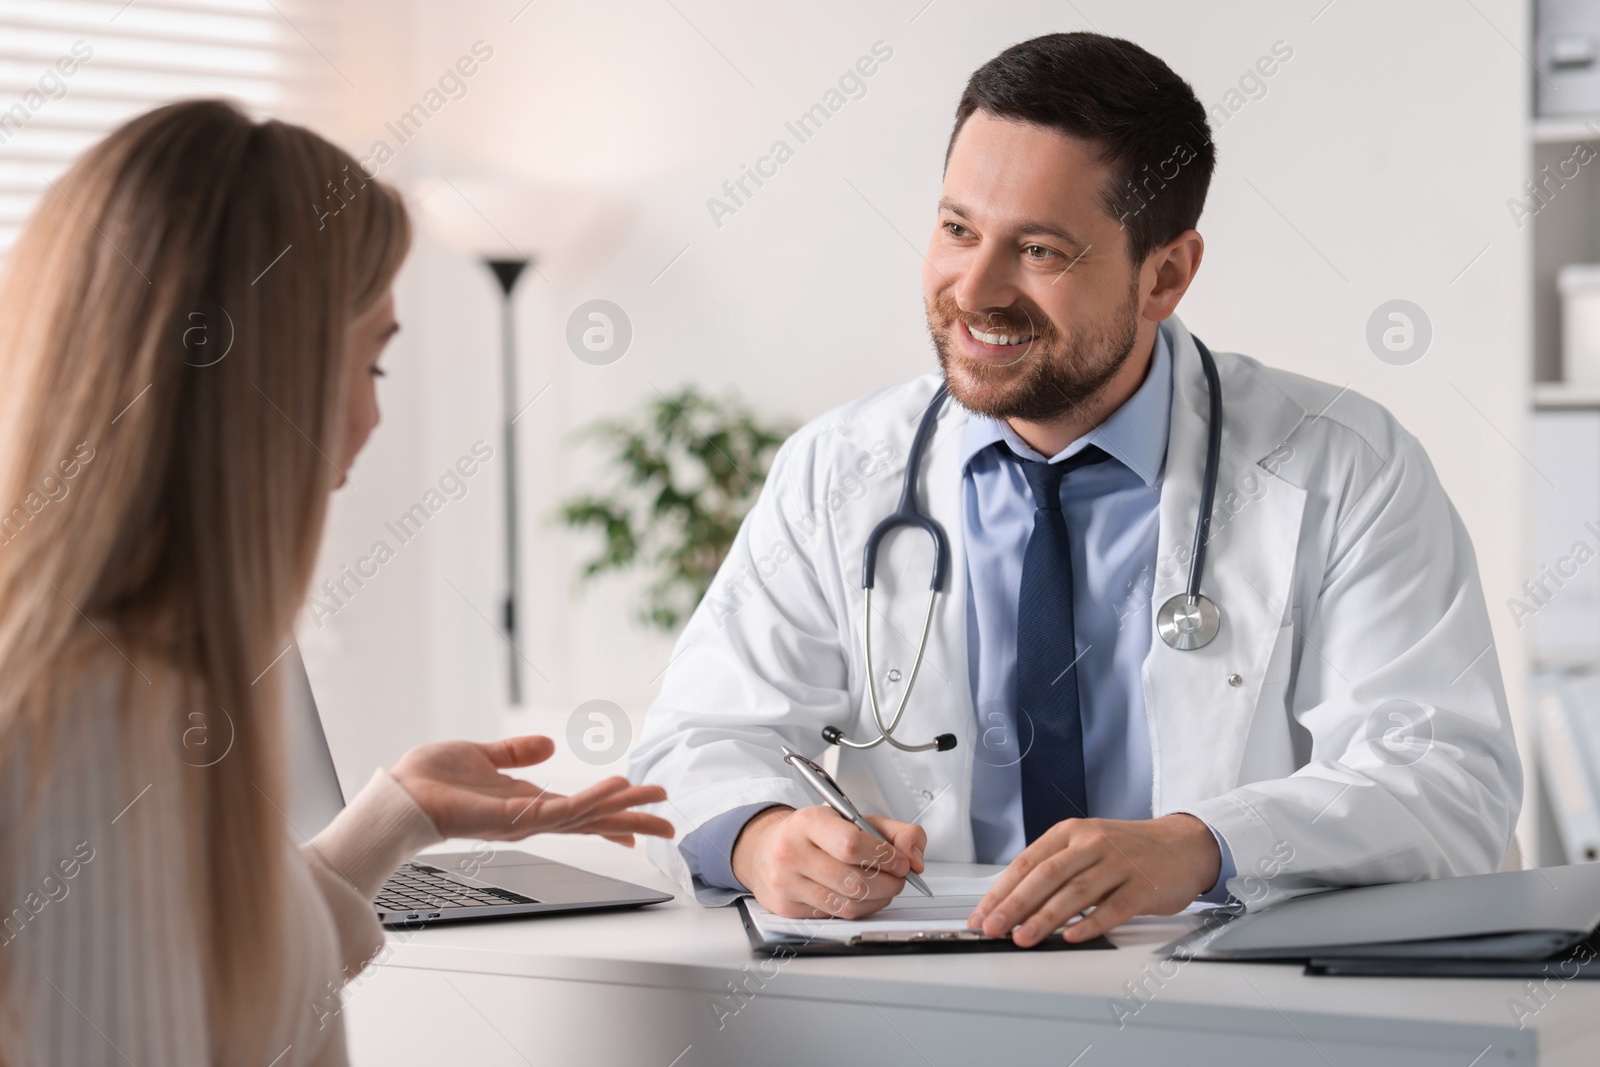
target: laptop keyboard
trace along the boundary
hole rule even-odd
[[[396,912],[440,911],[445,909],[539,903],[534,899],[497,887],[469,885],[452,878],[440,870],[416,863],[407,863],[387,880],[374,901],[379,909]]]

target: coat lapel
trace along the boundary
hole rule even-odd
[[[1153,813],[1157,816],[1219,795],[1237,786],[1247,741],[1277,642],[1290,640],[1292,579],[1306,492],[1277,475],[1283,443],[1308,414],[1237,355],[1214,353],[1222,383],[1224,418],[1212,531],[1200,587],[1222,611],[1222,626],[1213,642],[1198,650],[1177,652],[1155,634],[1142,673],[1154,771]],[[1168,318],[1174,349],[1174,392],[1167,459],[1160,506],[1157,566],[1152,598],[1153,612],[1186,587],[1203,475],[1209,394],[1196,345],[1179,319]]]

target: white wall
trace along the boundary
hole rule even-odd
[[[481,38],[495,54],[383,172],[392,179],[513,175],[603,187],[630,207],[627,230],[589,271],[551,269],[520,288],[523,397],[551,385],[524,419],[526,598],[533,606],[531,711],[511,724],[561,734],[570,709],[594,697],[642,710],[669,655],[669,642],[631,624],[634,583],[616,579],[579,591],[573,577],[587,545],[543,523],[557,502],[594,476],[567,438],[572,429],[686,383],[739,391],[762,411],[800,419],[931,366],[918,290],[919,252],[931,224],[951,113],[967,74],[1006,45],[1040,33],[1086,27],[1131,38],[1163,57],[1213,105],[1280,39],[1294,54],[1252,99],[1215,130],[1221,160],[1201,227],[1209,244],[1204,269],[1179,312],[1210,344],[1354,388],[1387,404],[1427,446],[1475,539],[1513,699],[1521,696],[1521,650],[1503,603],[1523,577],[1527,420],[1526,252],[1503,206],[1524,179],[1528,70],[1524,0],[1276,2],[1020,2],[1001,6],[962,0],[752,5],[725,0],[537,0],[419,0],[395,5],[349,0],[343,37],[327,50],[356,85],[330,106],[328,127],[359,153],[451,63]],[[499,471],[493,464],[364,590],[305,644],[347,777],[426,737],[498,730],[506,649],[476,612],[495,615],[500,581]],[[335,511],[324,569],[353,558],[476,439],[498,440],[496,294],[485,270],[423,236],[401,284],[402,334],[383,390],[388,418]],[[705,202],[784,131],[879,39],[894,49],[861,99],[851,101],[733,216],[715,225]],[[592,296],[615,300],[631,317],[636,339],[620,363],[589,367],[566,351],[562,334],[568,311]],[[1410,367],[1379,362],[1363,339],[1369,313],[1393,297],[1421,304],[1433,322],[1432,350]],[[558,781],[597,773],[568,762],[553,769]]]

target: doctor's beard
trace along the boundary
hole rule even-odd
[[[981,314],[964,313],[949,294],[941,294],[927,309],[929,329],[950,394],[971,412],[996,419],[1012,419],[1040,423],[1054,421],[1091,401],[1114,378],[1133,351],[1139,321],[1136,276],[1125,303],[1114,309],[1105,321],[1079,327],[1065,337],[1036,306],[1019,304]],[[963,355],[954,332],[963,321],[983,331],[1029,333],[1035,336],[1025,355],[1007,366],[983,363]]]

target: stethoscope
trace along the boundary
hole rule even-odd
[[[849,740],[838,726],[828,725],[821,731],[825,742],[864,751],[886,742],[905,752],[945,751],[956,747],[956,736],[946,732],[923,744],[907,744],[893,737],[904,713],[926,651],[936,600],[943,589],[949,566],[949,542],[941,523],[919,509],[916,482],[922,458],[949,391],[942,384],[926,408],[910,447],[898,509],[877,524],[866,539],[863,556],[862,586],[865,598],[864,651],[867,695],[879,738],[866,742]],[[934,542],[935,555],[928,603],[915,658],[893,716],[885,723],[877,691],[871,639],[872,602],[877,554],[882,539],[894,529],[907,526],[922,529]],[[1209,410],[1206,455],[1196,527],[1186,591],[1170,598],[1156,611],[1156,630],[1169,647],[1182,652],[1198,649],[1210,644],[1220,629],[1221,613],[1214,602],[1200,592],[1219,465],[1223,414],[1219,377],[1213,357],[1203,342],[1194,338],[1208,386]]]

